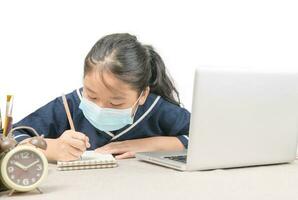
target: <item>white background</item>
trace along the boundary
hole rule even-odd
[[[198,1],[168,1],[156,0],[144,1],[118,0],[94,1],[84,0],[80,1],[52,0],[46,1],[38,0],[0,1],[0,96],[1,106],[3,112],[5,97],[7,93],[15,95],[14,117],[16,121],[63,93],[67,93],[81,86],[82,82],[83,62],[85,56],[95,42],[103,35],[118,32],[127,32],[137,35],[139,40],[144,43],[153,45],[162,56],[181,93],[181,98],[186,108],[190,109],[191,103],[193,69],[200,65],[240,66],[262,68],[270,70],[274,68],[295,70],[298,66],[298,7],[296,1],[282,0],[277,1],[251,0],[244,1],[234,0],[216,1],[212,0]]]

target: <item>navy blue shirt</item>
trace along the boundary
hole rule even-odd
[[[93,150],[114,141],[120,141],[143,138],[158,136],[176,136],[183,144],[187,149],[190,118],[190,113],[185,109],[169,102],[157,95],[152,93],[149,94],[144,104],[139,106],[134,119],[134,123],[126,126],[119,130],[111,132],[107,132],[96,129],[85,117],[83,113],[79,108],[79,105],[82,97],[81,93],[82,89],[78,90],[75,90],[71,93],[66,95],[67,100],[74,123],[76,131],[81,132],[88,136],[91,146],[88,150]],[[47,138],[57,138],[61,136],[63,132],[70,129],[69,125],[63,104],[62,98],[58,97],[44,106],[40,108],[14,125],[14,127],[21,126],[29,126],[35,129],[40,135],[43,134]],[[16,130],[14,133],[15,139],[19,142],[34,135],[25,130]]]

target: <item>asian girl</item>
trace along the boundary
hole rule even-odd
[[[83,87],[74,91],[66,96],[74,123],[76,131],[70,130],[61,97],[55,99],[23,119],[13,126],[30,126],[45,136],[48,146],[45,154],[49,161],[66,161],[78,159],[86,149],[102,153],[112,153],[119,159],[133,157],[136,152],[147,151],[159,151],[180,150],[187,148],[190,117],[190,113],[180,106],[179,94],[167,73],[165,65],[161,57],[151,46],[141,44],[134,35],[123,33],[104,36],[95,44],[85,58],[83,82]],[[26,143],[30,137],[29,132],[19,130],[14,133],[16,140]]]

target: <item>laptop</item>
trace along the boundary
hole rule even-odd
[[[183,171],[204,170],[239,167],[287,163],[294,161],[296,156],[298,125],[298,73],[293,72],[235,69],[231,68],[201,67],[195,71],[192,106],[190,125],[188,149],[180,152],[142,152],[135,154],[138,159],[149,162]]]

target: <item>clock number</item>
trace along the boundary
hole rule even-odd
[[[37,167],[36,170],[41,171],[42,169],[42,165],[41,164],[37,164],[36,167]]]
[[[8,168],[8,173],[10,173],[14,172],[14,167],[10,166]]]
[[[20,154],[22,159],[29,159],[30,157],[28,152],[23,152]]]
[[[22,183],[23,181],[23,185],[29,185],[29,179],[23,179]]]

